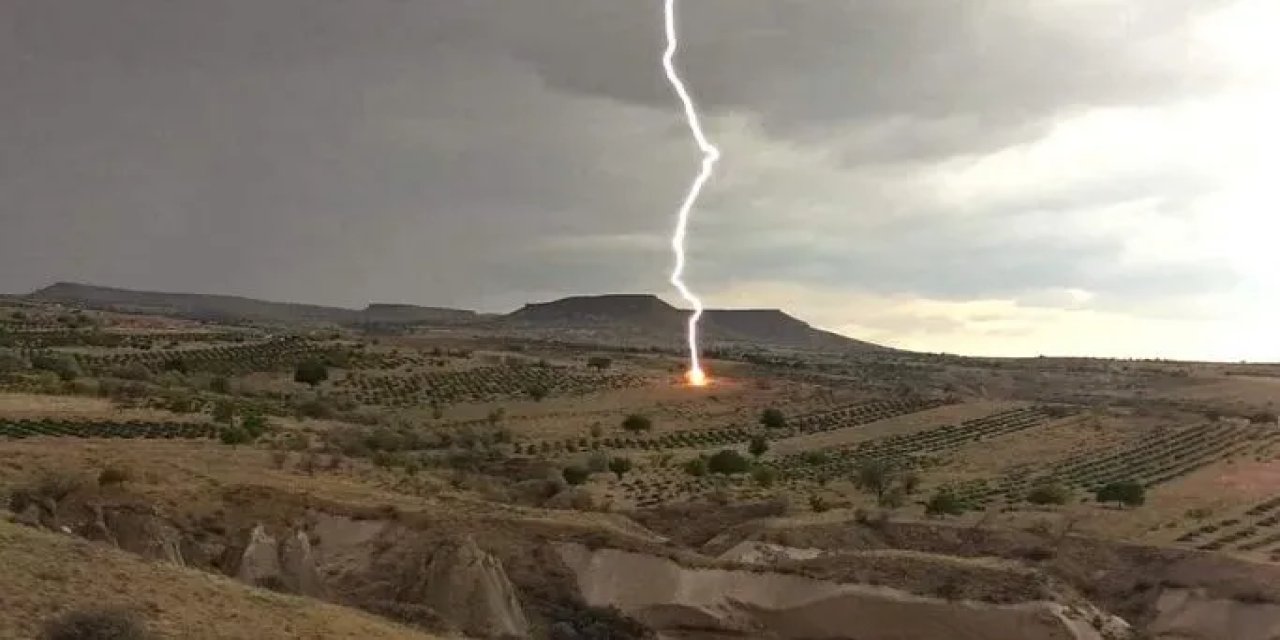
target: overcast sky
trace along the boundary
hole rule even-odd
[[[1280,263],[1276,165],[1280,167],[1280,4],[1270,0],[681,0],[679,64],[725,157],[691,223],[689,284],[713,305],[782,307],[819,326],[900,347],[972,354],[1072,354],[1280,360]],[[661,0],[4,0],[0,19],[0,291],[26,291],[60,280],[356,306],[393,301],[499,310],[574,293],[655,292],[670,300],[668,234],[699,157],[661,68]]]

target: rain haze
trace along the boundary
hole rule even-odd
[[[1276,251],[1280,93],[1280,5],[1269,0],[1078,0],[1051,2],[685,0],[681,4],[680,66],[724,159],[692,217],[688,282],[712,306],[779,307],[820,327],[896,347],[977,355],[1084,355],[1280,361],[1280,252]],[[667,234],[700,157],[659,64],[663,43],[659,0],[291,0],[210,2],[206,0],[9,0],[0,5],[0,292],[24,292],[61,280],[148,289],[217,293],[346,306],[393,301],[507,312],[526,302],[584,293],[654,292],[673,302]]]

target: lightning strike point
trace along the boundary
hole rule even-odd
[[[674,66],[674,59],[679,46],[676,25],[676,0],[664,0],[665,31],[667,43],[662,62],[666,76],[682,103],[687,121],[695,142],[702,153],[701,169],[692,184],[678,212],[676,226],[671,242],[675,259],[675,265],[669,281],[693,308],[688,321],[687,336],[689,355],[689,365],[686,375],[687,382],[692,386],[705,386],[710,381],[700,364],[697,333],[698,323],[704,309],[701,301],[686,285],[683,280],[685,261],[685,240],[690,213],[705,184],[712,175],[715,163],[720,157],[720,152],[704,134],[694,102]]]

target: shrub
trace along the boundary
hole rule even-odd
[[[526,389],[526,394],[535,401],[540,402],[549,395],[549,391],[546,387],[539,385],[532,385]]]
[[[1098,489],[1095,495],[1096,501],[1100,503],[1115,502],[1125,506],[1133,507],[1140,506],[1145,503],[1145,489],[1142,484],[1131,480],[1122,481],[1109,483]]]
[[[185,374],[189,372],[189,367],[187,363],[184,359],[177,357],[172,357],[167,359],[163,362],[162,369],[165,371],[170,371]]]
[[[749,471],[751,467],[750,462],[744,457],[736,451],[729,449],[724,449],[711,456],[707,463],[707,468],[710,472],[725,475],[731,475],[745,473]]]
[[[702,457],[697,457],[686,462],[683,466],[685,472],[694,477],[702,477],[708,474],[708,464],[706,459]]]
[[[39,636],[41,640],[145,640],[150,637],[143,622],[137,614],[123,609],[88,609],[69,612],[48,621],[43,627]]]
[[[29,361],[11,349],[0,349],[0,374],[27,370],[31,366]]]
[[[765,466],[757,466],[752,471],[752,479],[760,486],[764,488],[770,488],[775,484],[777,477],[777,472],[773,468]]]
[[[237,427],[224,427],[219,435],[220,441],[224,444],[232,446],[249,443],[251,439],[249,435],[243,428]]]
[[[209,387],[212,392],[222,394],[231,394],[231,384],[229,379],[225,376],[216,376],[210,380]]]
[[[580,485],[586,482],[589,478],[591,474],[589,470],[579,466],[574,465],[563,468],[562,475],[564,479],[569,485],[574,486]]]
[[[327,367],[323,361],[314,359],[309,359],[299,363],[295,369],[294,380],[314,387],[328,379],[329,376]]]
[[[885,460],[866,459],[857,464],[852,482],[858,489],[874,495],[879,506],[886,507],[895,507],[901,505],[906,496],[914,492],[918,485],[918,479],[914,474],[905,472],[897,466]]]
[[[228,402],[219,402],[214,405],[212,412],[213,421],[229,425],[233,423],[235,415],[235,406]]]
[[[140,381],[150,381],[152,378],[152,373],[145,365],[140,362],[133,362],[113,370],[110,374],[115,377],[127,380]]]
[[[599,473],[607,471],[609,468],[609,459],[604,453],[595,453],[588,457],[586,466],[589,471],[593,473]]]
[[[815,494],[809,496],[808,501],[810,509],[816,513],[823,513],[829,510],[830,506],[822,496]]]
[[[300,418],[325,419],[330,418],[334,415],[335,411],[329,403],[321,399],[311,399],[296,406],[296,413]]]
[[[587,366],[599,370],[609,369],[612,364],[612,359],[605,357],[590,357],[587,362]]]
[[[268,425],[267,420],[263,415],[255,413],[245,416],[242,422],[242,427],[252,438],[256,439],[265,434]]]
[[[652,421],[646,416],[639,414],[629,414],[623,421],[621,426],[625,430],[632,433],[646,432],[652,430]]]
[[[1249,421],[1254,424],[1264,424],[1271,425],[1276,424],[1278,419],[1275,411],[1259,411],[1248,416]]]
[[[101,471],[98,477],[98,482],[99,486],[103,487],[123,484],[131,479],[131,475],[127,469],[115,467],[107,467]]]
[[[965,506],[961,500],[949,489],[944,488],[940,490],[931,497],[926,504],[926,515],[932,517],[936,516],[957,515],[961,515],[965,510]]]
[[[285,450],[279,449],[277,450],[273,450],[270,455],[271,467],[278,470],[283,468],[287,462],[289,457],[289,452]]]
[[[54,372],[62,381],[71,381],[83,374],[77,361],[71,356],[64,354],[41,354],[32,357],[31,364],[34,369]]]
[[[618,457],[609,460],[608,469],[616,475],[619,480],[634,467],[630,459],[623,457]]]
[[[763,436],[758,435],[751,438],[748,450],[751,455],[758,459],[769,450],[769,445],[767,439]]]
[[[1032,488],[1028,493],[1026,497],[1027,502],[1037,505],[1062,505],[1067,503],[1071,498],[1071,492],[1067,487],[1056,481],[1046,481]]]
[[[787,422],[784,414],[777,408],[770,407],[763,411],[760,418],[760,423],[768,429],[781,429],[787,427]]]

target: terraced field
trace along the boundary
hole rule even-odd
[[[338,381],[336,385],[344,395],[362,404],[401,407],[428,404],[432,402],[480,401],[540,394],[569,396],[586,394],[608,389],[617,389],[640,385],[644,382],[637,376],[619,373],[601,373],[568,367],[531,364],[490,366],[456,371],[422,371],[401,375],[358,374]]]
[[[1050,478],[1087,491],[1092,491],[1110,482],[1135,480],[1149,487],[1175,479],[1230,456],[1244,448],[1280,437],[1275,430],[1232,422],[1216,422],[1186,428],[1154,430],[1122,450],[1076,456],[1049,466],[1047,470],[1041,465],[1027,465],[994,482],[981,481],[961,486],[958,491],[963,500],[976,505],[986,504],[998,497],[1017,502],[1037,482]]]
[[[1205,551],[1217,551],[1221,550],[1251,553],[1266,554],[1272,562],[1280,562],[1280,497],[1276,497],[1252,506],[1240,516],[1222,519],[1189,531],[1177,538],[1176,542]]]
[[[239,374],[260,371],[275,371],[288,369],[304,359],[320,353],[324,348],[322,344],[305,338],[289,336],[277,338],[261,342],[172,351],[149,351],[101,354],[74,354],[84,370],[91,372],[106,372],[129,364],[140,363],[150,369],[159,370],[172,360],[181,360],[188,369],[223,374]]]
[[[56,437],[148,439],[201,438],[212,438],[218,434],[218,426],[204,423],[125,421],[121,422],[107,421],[61,420],[0,420],[0,438],[20,439],[31,437]]]

